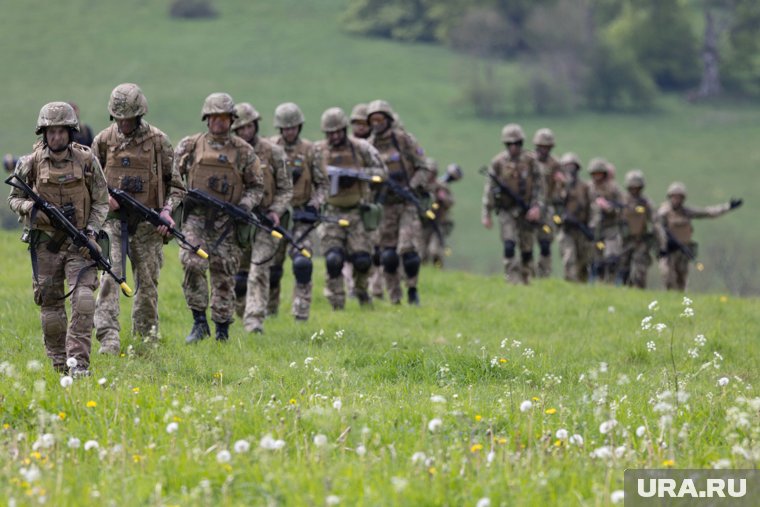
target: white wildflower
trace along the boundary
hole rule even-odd
[[[625,494],[623,490],[616,490],[611,493],[610,498],[611,502],[614,504],[618,504],[624,501]]]
[[[699,349],[695,347],[696,348],[689,348],[687,351],[688,356],[691,358],[697,358],[699,355]]]
[[[326,445],[328,441],[328,439],[326,435],[322,434],[318,434],[314,436],[313,441],[314,445],[318,447],[322,447]]]
[[[228,450],[224,449],[219,451],[216,456],[216,459],[218,463],[223,464],[228,463],[231,459],[231,454]]]
[[[430,401],[433,403],[446,403],[447,401],[445,397],[441,395],[433,395],[432,397],[431,395]]]
[[[686,307],[680,315],[680,316],[685,318],[689,318],[693,317],[695,313],[693,308],[691,307]]]
[[[342,402],[340,398],[333,400],[333,408],[336,410],[340,410],[342,407]]]
[[[731,461],[728,459],[720,459],[713,463],[713,469],[730,469],[732,465]]]
[[[491,506],[491,502],[489,498],[488,497],[484,497],[479,499],[476,505],[476,507],[489,507]]]
[[[693,303],[693,301],[689,298],[685,296],[684,295],[682,302],[683,305],[686,306],[691,306]]]
[[[637,428],[635,433],[637,437],[641,438],[642,437],[646,434],[646,427],[642,425]]]
[[[533,349],[531,348],[525,348],[523,351],[522,355],[527,358],[531,358],[534,357],[535,353]]]
[[[66,376],[61,377],[60,382],[61,387],[66,388],[70,387],[73,383],[73,378],[70,376],[66,375]]]
[[[614,306],[608,306],[608,313],[613,314],[611,313],[615,313],[616,309]]]
[[[526,412],[532,408],[532,403],[530,400],[526,400],[521,403],[519,408],[521,412]]]
[[[494,461],[495,457],[495,453],[494,451],[490,451],[487,456],[487,463],[490,464]]]
[[[250,449],[250,443],[246,440],[242,439],[235,442],[233,447],[235,452],[239,454],[248,452]]]
[[[659,334],[660,334],[667,329],[667,325],[663,323],[657,323],[654,327],[656,332]]]
[[[107,380],[105,377],[101,377],[98,381],[98,383],[100,386],[104,386],[106,384]]]
[[[314,361],[314,358],[312,357],[306,357],[304,360],[304,365],[308,366],[310,363]]]
[[[648,316],[641,320],[641,329],[645,331],[651,330],[652,324],[651,322],[653,318],[652,316]]]
[[[174,433],[178,430],[179,426],[177,422],[170,422],[167,426],[165,431],[169,434],[173,434]]]
[[[366,447],[363,445],[359,445],[358,447],[357,445],[356,451],[357,455],[361,457],[365,456],[367,451]]]
[[[19,470],[20,474],[24,477],[25,481],[31,483],[35,482],[40,479],[41,475],[39,469],[36,465],[32,464],[29,468],[23,467]]]
[[[659,309],[658,302],[657,300],[653,300],[653,301],[649,303],[648,307],[649,311],[651,311],[653,312],[658,310]]]
[[[340,497],[336,495],[330,495],[326,497],[325,502],[326,506],[331,507],[339,504],[340,502]]]
[[[723,387],[729,384],[729,380],[730,381],[728,377],[720,377],[717,382],[718,386]]]
[[[32,372],[36,372],[42,369],[42,364],[40,361],[34,360],[30,360],[29,362],[28,360],[26,367],[28,371]]]
[[[76,449],[80,447],[81,443],[80,439],[79,439],[75,437],[70,437],[67,444],[69,448],[74,449]]]
[[[278,439],[274,439],[271,435],[267,434],[260,441],[260,446],[262,449],[275,451],[281,449],[285,446],[284,440]]]
[[[656,343],[653,341],[648,341],[646,345],[648,353],[649,352],[655,352],[656,350]]]
[[[438,430],[442,425],[442,420],[439,418],[435,418],[430,420],[428,424],[428,428],[430,432],[434,432]]]
[[[609,432],[617,426],[618,422],[618,421],[614,419],[609,419],[611,420],[605,421],[600,425],[599,429],[600,433],[605,434],[609,433]]]
[[[395,492],[399,493],[403,491],[408,485],[408,480],[404,478],[395,476],[391,478],[391,482]]]
[[[416,452],[412,455],[411,460],[413,464],[422,463],[427,459],[425,453],[419,451],[417,452]]]
[[[698,346],[703,347],[705,346],[707,340],[703,334],[698,334],[694,339],[694,341]]]
[[[571,436],[570,435],[569,442],[572,444],[580,446],[583,446],[584,442],[584,441],[583,437],[579,434],[575,434]]]
[[[99,445],[97,441],[93,440],[89,440],[85,442],[84,446],[84,450],[87,451],[94,449],[98,449]]]
[[[568,431],[562,428],[557,430],[555,435],[557,439],[562,440],[566,440],[568,437]]]
[[[591,458],[607,459],[612,458],[613,454],[612,450],[610,446],[605,446],[595,449],[591,454]]]

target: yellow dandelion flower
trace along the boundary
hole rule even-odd
[[[176,422],[182,422],[182,421],[181,417],[175,415],[174,417],[173,415],[173,421]]]
[[[561,440],[557,440],[554,442],[554,446],[557,447],[561,447],[563,442]]]
[[[66,416],[66,413],[62,411],[58,413],[58,416],[60,420],[65,420]]]
[[[42,457],[41,453],[39,451],[35,451],[30,454],[30,456],[33,458],[37,460],[40,460]]]
[[[538,397],[534,397],[536,396],[532,397],[532,401],[537,402],[541,401],[540,400],[540,398]]]
[[[482,416],[478,414],[477,416],[476,414],[474,418],[476,422],[478,422],[482,420]]]
[[[23,489],[27,489],[31,486],[29,482],[25,481],[21,481],[20,485]],[[29,491],[26,492],[27,496],[28,495],[32,493]]]
[[[97,406],[97,402],[93,400],[89,400],[86,404],[87,407],[89,408],[93,408]]]
[[[142,459],[143,458],[139,455],[136,454],[132,456],[132,458],[134,463],[139,463]]]
[[[476,453],[482,450],[483,449],[483,445],[478,443],[473,445],[472,445],[470,449],[471,453]]]
[[[133,393],[138,394],[140,392],[140,388],[138,387],[133,387],[132,390]]]
[[[290,404],[292,405],[296,405],[297,403],[296,399],[292,398],[289,401]]]
[[[437,469],[435,467],[431,467],[428,469],[428,473],[431,475],[435,475],[437,473]]]
[[[507,443],[507,439],[502,437],[498,439],[497,440],[498,443],[503,445]]]
[[[223,467],[228,473],[232,472],[232,466],[229,464],[227,463],[223,465]]]
[[[549,408],[545,410],[545,412],[546,414],[551,415],[555,414],[557,412],[556,408]]]
[[[125,353],[121,353],[120,356],[121,357],[125,357]]]
[[[728,301],[728,297],[724,295],[721,295],[719,299],[721,303],[726,303]]]
[[[662,465],[669,468],[674,466],[675,462],[673,459],[667,459],[662,462]]]
[[[500,358],[499,361],[499,363],[503,364],[508,362],[508,359],[506,358]]]
[[[10,429],[10,424],[6,423],[4,423],[3,426],[3,430],[7,430]]]

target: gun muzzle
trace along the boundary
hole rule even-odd
[[[120,287],[124,295],[128,297],[132,297],[134,293],[133,292],[132,290],[125,281],[120,283]]]
[[[305,248],[304,248],[300,250],[301,255],[302,255],[307,258],[311,258],[312,256],[311,252]]]
[[[341,227],[347,227],[351,224],[350,223],[348,220],[344,219],[339,219],[338,221],[338,225]]]
[[[559,215],[555,214],[554,214],[552,218],[554,223],[557,225],[561,225],[562,223],[562,219]]]
[[[431,210],[427,210],[425,213],[425,214],[429,220],[435,220],[436,218],[436,217],[435,213]]]
[[[544,224],[542,227],[543,232],[547,234],[550,234],[551,232],[551,227],[548,225]]]
[[[371,179],[372,182],[377,183],[382,183],[383,181],[382,177],[378,176],[372,176]]]
[[[596,245],[597,250],[601,251],[605,249],[605,245],[603,241],[597,241],[595,247]]]
[[[437,211],[440,207],[439,203],[435,202],[434,202],[431,207],[434,211]]]
[[[275,230],[272,230],[270,235],[277,239],[282,239],[283,235],[279,232]]]
[[[206,259],[208,259],[208,254],[203,250],[199,246],[195,252],[198,256],[205,260]]]

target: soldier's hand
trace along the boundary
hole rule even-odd
[[[91,247],[83,246],[79,248],[79,252],[85,259],[92,260],[90,253],[90,248],[94,249],[99,253],[101,253],[101,249],[100,247],[91,236],[88,236],[88,242]]]
[[[280,223],[280,220],[278,214],[272,211],[271,211],[267,213],[267,217],[272,221],[274,227],[279,227]]]
[[[3,160],[3,165],[6,171],[10,173],[14,172],[15,166],[15,159],[12,154],[8,153],[4,155]]]
[[[21,215],[25,215],[29,216],[31,213],[35,203],[30,199],[28,199],[22,204],[19,212]]]
[[[526,218],[528,221],[535,222],[539,220],[541,211],[539,207],[538,206],[534,206],[530,208],[526,214]]]
[[[736,199],[732,198],[730,201],[730,209],[734,209],[740,207],[743,203],[743,199],[741,198]]]
[[[491,229],[492,225],[492,220],[490,216],[484,216],[481,221],[482,221],[483,226],[488,229]]]
[[[109,211],[114,211],[119,210],[120,206],[117,200],[115,199],[109,194]]]
[[[608,200],[603,197],[597,197],[595,202],[597,206],[603,210],[604,211],[609,211],[612,207]]]
[[[553,178],[555,182],[562,183],[566,182],[567,178],[564,172],[560,171],[555,171],[553,174]]]
[[[160,218],[161,218],[167,222],[169,226],[164,225],[160,225],[157,227],[157,231],[161,236],[166,237],[170,234],[169,229],[175,227],[175,223],[172,218],[169,210],[164,209],[160,214]]]

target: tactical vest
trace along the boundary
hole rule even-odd
[[[293,179],[293,196],[291,201],[292,207],[301,207],[307,204],[311,198],[312,194],[312,185],[313,177],[311,172],[313,167],[311,150],[312,148],[312,143],[305,140],[299,139],[297,143],[292,145],[287,145],[281,136],[276,143],[283,147],[286,153],[286,160],[288,172]]]
[[[403,186],[407,186],[413,175],[415,170],[412,158],[408,155],[408,151],[412,149],[405,134],[401,132],[392,130],[391,134],[373,138],[373,144],[378,151],[382,160],[386,165],[388,172],[388,176]],[[389,191],[385,200],[386,204],[391,204],[404,202],[404,199]]]
[[[647,231],[647,222],[650,215],[649,210],[649,205],[646,200],[629,197],[623,210],[623,219],[627,226],[627,235],[638,239],[643,236]]]
[[[328,196],[327,204],[338,207],[345,208],[353,207],[358,205],[362,202],[365,191],[366,184],[359,180],[355,179],[341,178],[339,181],[339,186],[337,194],[333,196]],[[338,149],[328,146],[326,142],[324,156],[325,166],[332,166],[342,168],[352,169],[361,171],[363,165],[357,156],[353,140],[348,139],[344,146]]]
[[[118,128],[114,125],[105,141],[107,145],[104,170],[108,186],[114,188],[121,189],[130,194],[138,201],[148,207],[156,209],[163,207],[163,200],[161,180],[163,175],[159,173],[159,166],[155,146],[156,133],[151,130],[142,138],[123,146],[119,139]]]
[[[587,223],[590,219],[588,212],[590,203],[589,188],[587,184],[577,179],[574,183],[568,184],[567,191],[567,195],[565,203],[565,211],[574,218],[583,223]]]
[[[693,228],[691,224],[691,219],[681,210],[676,211],[669,207],[668,211],[665,215],[666,227],[676,239],[684,245],[688,245],[692,239]]]
[[[188,189],[198,189],[220,199],[233,204],[238,204],[243,194],[244,184],[241,173],[237,168],[239,156],[239,151],[232,141],[219,148],[211,147],[207,134],[202,134],[196,138],[193,163],[188,172]]]
[[[497,159],[494,167],[496,176],[502,184],[524,200],[528,204],[530,204],[533,192],[533,178],[531,172],[530,160],[523,152],[516,161],[511,159],[507,153]],[[509,209],[518,205],[504,192],[500,192],[500,200],[497,204],[500,208]]]
[[[260,165],[263,176],[264,184],[264,192],[263,197],[259,205],[260,209],[266,210],[272,205],[277,189],[276,175],[275,172],[276,170],[273,164],[273,154],[272,145],[267,141],[258,137],[254,150],[260,161]]]
[[[619,201],[621,197],[616,185],[608,181],[604,181],[601,186],[592,186],[591,193],[592,200],[594,200],[598,197],[603,197],[609,201]],[[614,208],[610,213],[601,213],[601,228],[617,227],[620,211]]]
[[[67,205],[73,205],[75,209],[75,224],[78,229],[84,229],[88,222],[91,204],[91,196],[86,184],[86,172],[91,169],[92,155],[91,150],[84,146],[73,143],[69,147],[73,160],[65,160],[55,163],[49,158],[43,157],[45,150],[41,149],[35,152],[34,165],[33,169],[36,173],[34,189],[42,198],[60,208]],[[34,225],[35,228],[48,232],[56,231],[54,227],[49,224]]]
[[[541,162],[536,160],[544,180],[546,188],[546,202],[552,204],[557,205],[564,202],[566,194],[565,184],[557,181],[553,178],[556,172],[561,171],[561,167],[555,157],[549,156],[546,162]]]

